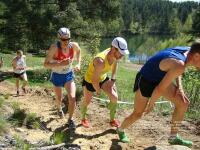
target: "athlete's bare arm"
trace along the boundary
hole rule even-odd
[[[104,61],[103,59],[99,58],[95,58],[93,62],[94,68],[94,72],[92,76],[92,84],[98,95],[100,92],[100,85],[99,87],[100,74],[101,74],[104,67],[105,66]]]
[[[112,72],[111,79],[116,79],[116,73],[118,66],[118,65],[117,61],[115,61],[112,66]]]
[[[75,71],[79,71],[80,70],[81,60],[81,49],[78,43],[76,42],[72,42],[73,49],[75,50],[76,55],[77,65],[75,67]]]
[[[56,54],[57,50],[57,48],[55,44],[52,44],[48,52],[47,57],[46,57],[44,62],[44,66],[49,69],[60,66],[65,66],[69,64],[70,62],[70,60],[69,59],[60,61],[53,61],[54,59],[54,55]]]

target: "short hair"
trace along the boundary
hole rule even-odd
[[[200,39],[197,39],[192,45],[190,49],[190,53],[194,54],[195,53],[199,53],[200,55]]]
[[[17,50],[17,52],[15,53],[23,55],[23,51],[21,50]]]

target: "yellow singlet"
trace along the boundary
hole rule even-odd
[[[101,82],[106,79],[107,75],[108,72],[112,70],[112,63],[111,65],[109,64],[106,56],[107,56],[107,54],[110,50],[110,48],[109,48],[105,50],[95,56],[93,60],[89,63],[89,66],[85,74],[85,79],[88,83],[92,83],[92,76],[94,72],[94,68],[93,61],[95,58],[100,58],[104,60],[105,64],[104,68],[100,75],[99,82]]]

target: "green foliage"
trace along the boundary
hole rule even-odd
[[[88,51],[91,55],[95,55],[99,52],[100,38],[98,36],[100,35],[96,35],[95,38],[91,39],[88,43]]]
[[[22,49],[27,52],[28,51],[38,53],[42,50],[46,49],[56,40],[57,32],[59,28],[68,25],[66,26],[71,29],[72,37],[76,39],[81,38],[82,40],[93,39],[97,35],[101,35],[105,33],[107,27],[105,23],[115,20],[118,22],[118,17],[120,14],[120,0],[113,0],[109,1],[105,0],[101,1],[96,0],[74,1],[56,1],[52,2],[44,1],[26,1],[16,0],[14,4],[12,0],[3,0],[0,4],[0,8],[2,8],[0,12],[1,17],[0,22],[0,26],[2,31],[0,35],[0,48],[10,51],[14,51],[18,49]],[[111,32],[113,33],[116,29]],[[118,30],[116,34],[119,32]]]
[[[191,36],[182,34],[182,35],[177,36],[179,37],[172,38],[162,41],[155,43],[155,45],[151,48],[148,50],[152,52],[152,54],[156,52],[157,50],[161,50],[166,48],[178,46],[190,46],[191,43],[189,42],[191,42],[193,37]]]
[[[4,101],[5,102],[3,97],[0,97],[0,135],[6,132],[8,128],[6,127],[8,126],[6,121],[4,117],[3,119],[2,113],[3,109],[2,111],[2,106],[4,105]]]
[[[8,128],[7,129],[8,125],[5,119],[0,115],[0,135],[6,132]]]
[[[40,121],[38,117],[37,117],[35,113],[26,113],[25,110],[21,110],[18,106],[15,106],[14,112],[10,118],[9,119],[9,120],[13,125],[21,127],[22,126],[26,126],[27,128],[36,129],[40,127]]]
[[[22,126],[24,121],[26,117],[26,115],[25,111],[20,109],[16,109],[15,111],[14,109],[14,112],[10,118],[9,119],[9,120],[13,125],[21,127]]]
[[[11,106],[14,111],[16,111],[20,109],[20,106],[18,102],[13,102],[12,101]]]
[[[91,54],[87,54],[83,56],[81,62],[81,70],[79,74],[79,77],[76,77],[80,79],[79,81],[81,81],[84,76],[85,73],[87,69],[90,62],[91,60],[92,62],[92,58],[93,58]]]
[[[70,138],[70,134],[69,136],[68,132],[55,132],[51,138],[52,142],[55,144],[59,144],[69,142]]]
[[[197,117],[196,119],[200,120],[200,114],[199,116],[200,110],[199,112],[200,102],[200,82],[199,84],[200,73],[199,71],[194,69],[195,68],[191,68],[187,70],[186,70],[183,76],[183,85],[187,95],[190,100],[189,115],[189,116],[193,117]]]
[[[28,113],[24,122],[24,123],[28,128],[37,129],[40,127],[39,121],[40,121],[38,117],[37,117],[35,113]]]
[[[152,0],[123,0],[122,7],[122,17],[124,22],[125,30],[125,31],[129,31],[132,33],[138,33],[147,32],[153,34],[175,34],[180,32],[183,30],[179,27],[183,25],[184,25],[188,17],[192,12],[192,10],[197,8],[198,4],[199,3],[191,2],[174,3],[170,1]]]
[[[199,35],[200,33],[200,5],[197,10],[194,12],[193,19],[192,30],[193,28],[193,33]]]
[[[26,150],[28,150],[32,147],[28,144],[22,139],[17,135],[14,136],[14,137],[16,141],[16,149],[21,150],[21,149]]]
[[[92,58],[91,54],[86,54],[82,57],[81,64],[81,68],[80,72],[76,73],[75,79],[76,87],[76,98],[79,102],[80,101],[83,94],[82,88],[82,84],[81,84],[84,77],[86,71],[88,67],[89,63],[92,59]]]
[[[110,20],[105,24],[107,28],[106,36],[107,35],[114,36],[115,35],[119,35],[121,30],[123,29],[123,22],[122,18],[121,18],[114,20]]]
[[[42,84],[48,81],[50,78],[51,71],[46,69],[37,69],[35,70],[29,70],[27,71],[27,75],[29,79],[30,84],[33,85],[38,84]]]
[[[133,69],[129,69],[125,67],[124,68],[124,64],[120,64],[118,68],[116,79],[117,79],[116,82],[117,89],[119,100],[122,101],[132,102],[134,97],[133,88],[133,86],[135,78],[137,72],[132,70]]]
[[[43,66],[44,58],[42,57],[34,56],[30,54],[26,54],[26,62],[28,69],[36,69],[43,68]],[[12,64],[11,66],[12,60],[16,55],[15,53],[9,54],[0,53],[0,55],[3,59],[4,63],[2,68],[0,69],[5,70],[3,69],[7,70],[10,69],[8,70],[12,70]]]
[[[3,106],[4,102],[4,101],[3,97],[0,97],[0,108]]]
[[[88,0],[66,1],[62,0],[58,1],[29,1],[15,0],[14,4],[12,0],[1,0],[0,5],[0,47],[3,52],[9,53],[18,49],[22,49],[26,52],[30,52],[39,53],[49,48],[51,43],[55,42],[58,29],[63,26],[70,28],[72,34],[72,38],[76,40],[80,39],[86,42],[92,40],[97,36],[114,36],[119,35],[122,33],[139,33],[146,32],[154,34],[175,34],[181,32],[184,25],[188,27],[191,22],[188,18],[192,13],[193,9],[196,12],[193,18],[193,31],[198,33],[199,27],[199,11],[196,11],[199,3],[192,2],[174,3],[170,1],[150,0],[100,0]]]
[[[192,29],[192,23],[193,23],[192,19],[192,15],[188,15],[187,20],[186,19],[185,23],[183,27],[183,31],[186,32],[190,32]]]

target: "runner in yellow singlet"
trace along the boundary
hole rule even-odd
[[[109,48],[100,53],[96,55],[92,61],[91,61],[87,70],[84,77],[82,85],[83,85],[84,98],[83,101],[81,108],[82,119],[81,122],[82,125],[87,128],[89,127],[89,122],[86,118],[87,107],[91,101],[94,92],[96,91],[97,95],[99,95],[102,89],[104,91],[109,98],[110,100],[110,104],[109,102],[108,108],[110,111],[110,125],[113,126],[118,127],[119,123],[115,118],[118,97],[117,92],[115,86],[115,82],[116,78],[115,77],[117,66],[117,61],[123,57],[124,55],[129,54],[129,53],[126,40],[120,37],[116,37],[112,42],[111,48]],[[110,80],[107,74],[110,70],[112,72]]]

